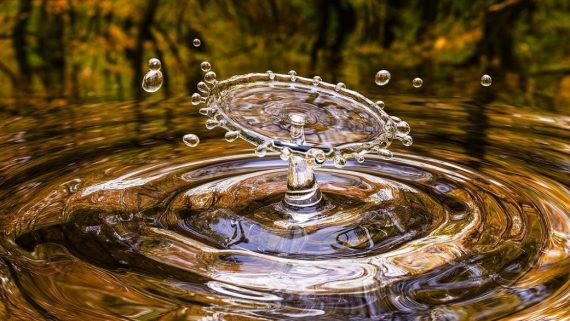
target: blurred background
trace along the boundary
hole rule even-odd
[[[328,0],[306,1],[256,0],[5,0],[0,3],[0,110],[13,114],[27,113],[39,106],[66,105],[79,102],[137,100],[150,98],[140,87],[148,58],[157,57],[163,62],[164,86],[152,99],[191,95],[200,76],[199,63],[205,59],[211,62],[220,79],[236,74],[270,69],[283,74],[292,69],[305,76],[320,75],[328,82],[344,81],[350,88],[375,90],[374,75],[380,68],[392,71],[392,81],[382,92],[405,93],[412,90],[411,79],[417,76],[424,79],[423,95],[440,97],[469,96],[478,89],[479,79],[484,72],[491,75],[499,96],[507,97],[510,104],[566,115],[570,109],[570,2],[562,0],[495,0],[473,1],[433,0]],[[192,43],[195,38],[201,39],[202,45],[196,48]]]

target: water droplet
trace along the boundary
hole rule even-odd
[[[288,73],[290,76],[290,80],[293,82],[295,82],[297,77],[297,75],[296,71],[292,70]]]
[[[216,114],[216,110],[214,108],[204,107],[199,109],[199,113],[205,116],[212,117]]]
[[[209,94],[210,89],[207,84],[203,82],[199,82],[197,86],[198,91],[205,94]]]
[[[145,91],[150,93],[158,91],[161,87],[163,83],[163,76],[161,71],[159,70],[150,70],[150,71],[146,73],[143,79],[142,86],[142,87]]]
[[[399,133],[402,134],[407,135],[410,131],[410,127],[408,123],[404,121],[401,121],[397,123],[397,127],[396,127]]]
[[[334,166],[337,168],[341,168],[345,166],[346,164],[346,159],[339,154],[337,154],[334,159]]]
[[[196,37],[193,41],[193,45],[196,47],[199,47],[201,44],[201,40],[197,38]]]
[[[257,146],[255,150],[255,155],[259,157],[264,157],[266,155],[267,151],[267,145],[265,144],[261,144]]]
[[[288,160],[291,154],[291,150],[290,152],[289,148],[283,148],[283,149],[280,154],[280,158],[283,160]]]
[[[380,101],[376,101],[376,103],[375,103],[378,108],[383,109],[385,108],[385,103],[383,101],[379,100]]]
[[[203,98],[200,94],[196,93],[194,93],[191,98],[191,101],[193,105],[198,105],[203,102]]]
[[[356,159],[358,163],[363,163],[365,161],[365,157],[364,157],[366,153],[366,151],[362,151],[358,153],[357,153],[355,157],[355,159]]]
[[[219,126],[219,121],[218,121],[214,119],[208,119],[205,124],[206,128],[209,130],[210,130],[218,126]]]
[[[407,135],[401,138],[402,144],[405,146],[411,146],[413,144],[413,140],[411,136]]]
[[[313,85],[316,86],[320,86],[318,85],[322,82],[322,78],[319,76],[314,76],[313,79]]]
[[[310,159],[315,161],[316,165],[319,165],[325,162],[326,160],[326,155],[323,150],[315,148],[313,148],[309,150],[306,157],[308,158],[306,159]]]
[[[413,79],[412,83],[413,87],[418,88],[420,88],[423,84],[423,80],[420,78],[417,77]]]
[[[487,87],[491,85],[492,84],[492,80],[491,76],[490,76],[486,74],[481,77],[481,85]]]
[[[335,90],[338,91],[345,89],[346,89],[346,85],[344,83],[340,82],[335,86]]]
[[[190,147],[196,147],[199,143],[200,141],[198,136],[194,134],[187,134],[183,136],[183,143]]]
[[[381,70],[379,71],[378,71],[375,77],[375,83],[380,86],[386,85],[390,80],[391,79],[391,75],[389,71],[385,70]]]
[[[268,74],[268,78],[271,80],[274,80],[275,78],[275,73],[270,70],[269,69],[266,73]]]
[[[239,131],[227,131],[225,135],[225,140],[228,142],[232,142],[236,140],[239,137],[240,133]]]
[[[207,72],[211,70],[211,64],[207,61],[203,61],[205,62],[202,62],[200,66],[202,71],[205,72]]]
[[[206,82],[211,84],[215,82],[216,80],[216,73],[212,71],[208,71],[204,76],[204,79]]]
[[[150,70],[156,70],[156,71],[160,70],[161,66],[161,63],[159,59],[155,58],[151,58],[150,60],[149,58],[148,65]]]

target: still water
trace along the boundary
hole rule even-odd
[[[412,148],[393,147],[394,158],[387,160],[370,155],[362,164],[350,159],[343,169],[328,164],[315,170],[322,191],[336,208],[316,224],[294,227],[267,208],[286,191],[287,163],[275,155],[257,158],[248,144],[238,141],[226,143],[223,129],[205,130],[202,117],[187,97],[141,101],[50,106],[24,116],[7,116],[0,121],[1,150],[0,161],[0,233],[0,314],[2,319],[51,320],[288,320],[295,318],[317,320],[562,320],[570,314],[570,118],[490,99],[495,85],[481,88],[474,98],[433,98],[419,94],[383,95],[367,88],[369,98],[385,100],[387,112],[409,121],[414,139]],[[187,148],[181,139],[188,131],[200,136],[199,146]]]

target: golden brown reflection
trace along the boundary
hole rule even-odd
[[[385,97],[393,111],[408,118],[416,134],[413,152],[388,161],[372,157],[362,164],[350,163],[343,170],[326,167],[316,171],[323,191],[335,207],[321,219],[306,226],[290,226],[268,208],[285,189],[286,163],[275,157],[255,158],[247,145],[237,142],[230,144],[199,126],[201,120],[185,98],[151,103],[94,104],[59,108],[40,119],[32,116],[8,118],[1,136],[5,138],[1,197],[4,205],[1,217],[2,293],[7,299],[0,305],[2,314],[17,319],[216,319],[365,318],[380,319],[389,317],[406,320],[421,317],[440,319],[483,320],[506,318],[561,318],[567,312],[569,210],[568,173],[568,120],[492,102],[485,104],[457,99],[421,101],[404,96]],[[203,139],[199,147],[188,150],[180,139],[190,126]],[[484,116],[482,123],[464,121]]]

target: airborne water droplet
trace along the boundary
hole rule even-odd
[[[205,124],[206,128],[209,130],[210,130],[220,125],[219,121],[218,121],[214,119],[208,119]]]
[[[295,82],[297,77],[297,75],[296,71],[292,70],[288,73],[290,76],[290,80],[293,82]]]
[[[423,83],[423,80],[422,79],[417,77],[418,78],[414,78],[412,82],[413,87],[418,88],[422,87]]]
[[[379,71],[378,71],[375,77],[375,83],[380,86],[386,85],[390,80],[391,79],[391,75],[389,71],[385,70],[381,70]]]
[[[150,71],[146,73],[143,79],[142,83],[142,87],[145,91],[150,93],[158,91],[161,87],[163,83],[163,76],[161,71],[159,70],[150,70]]]
[[[193,41],[193,45],[196,47],[199,47],[201,44],[201,40],[197,38],[196,37]]]
[[[205,72],[207,72],[211,70],[211,64],[207,61],[203,61],[205,62],[202,62],[200,66],[202,71]]]
[[[214,83],[216,80],[216,73],[212,71],[208,71],[204,76],[204,80],[208,83]]]
[[[346,85],[342,82],[340,82],[335,86],[335,90],[338,91],[343,90],[341,89],[346,89]]]
[[[199,143],[200,141],[198,136],[194,134],[187,134],[183,136],[183,141],[187,146],[192,147],[196,147]]]
[[[228,142],[232,142],[236,140],[239,136],[240,132],[238,131],[227,131],[225,135],[225,140]]]
[[[191,101],[193,105],[200,105],[198,104],[202,103],[202,99],[203,99],[201,95],[197,93],[194,93],[191,98]]]
[[[161,68],[161,63],[159,59],[155,58],[151,58],[150,60],[149,58],[148,65],[150,70],[160,70]]]
[[[209,94],[210,89],[207,85],[207,84],[203,82],[199,82],[197,86],[198,91],[205,94]]]
[[[486,74],[481,77],[481,85],[487,87],[491,85],[492,84],[492,80],[491,76],[490,76]]]

